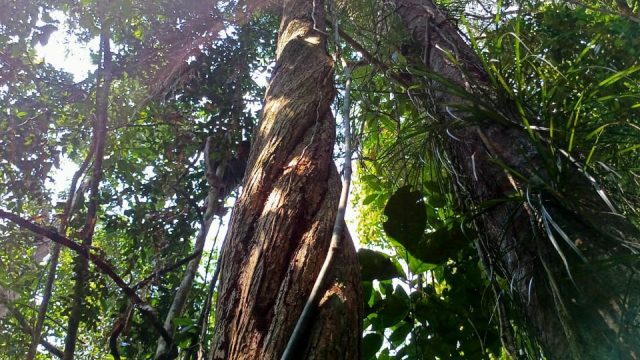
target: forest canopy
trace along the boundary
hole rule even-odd
[[[0,4],[0,359],[206,359],[282,356],[306,302],[314,311],[293,354],[312,358],[417,359],[640,359],[640,77],[640,4],[638,0],[503,1],[465,0],[325,1],[287,0],[282,2],[102,0],[44,1],[3,0]],[[83,60],[86,77],[47,58],[54,45]],[[338,251],[316,301],[307,300],[326,256]],[[344,208],[339,205],[340,177],[350,187],[348,230],[342,228]]]

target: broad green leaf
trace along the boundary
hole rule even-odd
[[[467,235],[462,231],[461,224],[457,222],[451,222],[432,232],[424,235],[418,244],[411,244],[411,248],[407,247],[408,251],[417,258],[425,262],[435,264],[439,264],[456,255],[462,248],[468,244],[470,240]]]
[[[434,269],[438,265],[431,263],[425,262],[417,258],[410,253],[406,255],[408,255],[408,263],[411,273],[416,274],[421,274],[427,271]]]
[[[384,327],[388,328],[398,323],[406,317],[409,311],[409,298],[402,288],[398,286],[394,292],[394,293],[388,296],[384,300],[378,315],[381,319]]]
[[[173,322],[174,324],[174,325],[178,326],[193,325],[194,323],[193,319],[190,318],[180,317],[179,318],[175,318]]]
[[[408,249],[414,247],[411,245],[419,242],[425,230],[427,221],[426,208],[422,195],[419,191],[411,191],[409,185],[399,189],[390,197],[384,210],[384,215],[387,216],[387,221],[383,224],[383,228],[387,235],[400,243]]]
[[[360,265],[362,277],[362,281],[382,280],[386,280],[400,277],[404,278],[405,276],[400,265],[389,256],[383,253],[365,248],[361,248],[358,252],[358,258]]]
[[[402,344],[405,340],[407,336],[411,331],[413,327],[410,323],[406,322],[402,322],[392,333],[389,337],[389,341],[390,341],[392,345],[397,347]]]
[[[372,193],[374,194],[370,194],[366,197],[365,198],[362,203],[364,205],[368,205],[374,201],[378,198],[380,194],[378,193]]]
[[[460,222],[451,222],[428,234],[424,234],[427,219],[426,208],[420,192],[416,191],[410,191],[409,187],[402,187],[391,196],[384,211],[388,219],[383,225],[386,234],[397,241],[407,249],[410,253],[421,261],[433,264],[439,264],[453,256],[470,241],[462,231]]]
[[[446,199],[444,195],[437,192],[433,193],[428,196],[428,204],[435,208],[439,208],[444,207],[447,203]]]
[[[374,359],[376,354],[380,349],[382,345],[383,341],[382,335],[375,333],[370,333],[365,335],[362,341],[362,358],[365,360],[370,359]]]

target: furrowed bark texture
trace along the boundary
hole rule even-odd
[[[275,359],[280,357],[314,283],[328,249],[339,198],[341,183],[332,156],[336,124],[329,108],[335,94],[333,79],[333,63],[325,49],[325,35],[315,29],[324,29],[323,3],[318,0],[285,0],[279,34],[275,67],[267,93],[263,116],[255,134],[242,193],[234,210],[229,231],[221,257],[221,275],[211,359]],[[359,268],[353,244],[347,238],[332,273],[334,278],[321,301],[314,325],[309,331],[307,348],[300,349],[300,359],[359,359],[359,342],[361,326]]]
[[[558,254],[542,231],[540,213],[523,203],[506,202],[489,208],[476,222],[481,238],[481,254],[490,265],[510,282],[511,290],[522,306],[525,317],[551,359],[586,358],[639,358],[637,328],[620,326],[625,316],[625,307],[633,309],[633,296],[625,295],[625,283],[630,283],[635,270],[620,265],[605,271],[582,271],[585,267],[568,247],[563,252],[568,256],[579,291],[572,284]],[[531,141],[525,131],[517,125],[522,123],[514,115],[513,126],[502,125],[489,121],[456,129],[452,124],[448,152],[457,173],[452,175],[473,203],[477,205],[491,199],[504,199],[518,190],[524,193],[523,184],[510,176],[490,159],[496,158],[528,177],[544,173]],[[478,57],[459,35],[457,30],[431,0],[395,0],[397,12],[415,41],[422,46],[422,65],[479,96],[491,96],[488,78]],[[587,244],[580,250],[591,260],[598,261],[631,253],[614,241],[604,241],[547,199],[545,205],[557,220],[564,215],[564,226],[571,226]],[[467,101],[444,91],[444,85],[434,83],[431,90],[437,100],[439,117],[453,124],[457,118],[465,119],[465,113],[454,108],[446,109],[447,104],[461,104]],[[575,191],[579,194],[581,185],[586,200],[577,195],[575,201],[590,202],[594,217],[604,217],[609,210],[594,194],[587,181],[576,181]],[[626,226],[619,217],[609,215],[613,228]],[[583,179],[583,175],[576,170],[563,175]],[[449,51],[461,65],[454,64],[443,50]],[[564,300],[554,296],[553,286],[563,295]],[[558,283],[548,279],[551,273]],[[578,345],[572,349],[571,342]]]

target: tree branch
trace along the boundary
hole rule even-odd
[[[75,252],[82,257],[90,261],[104,274],[111,278],[129,299],[152,324],[166,342],[172,344],[173,340],[163,327],[156,314],[156,311],[141,298],[134,289],[127,285],[125,281],[117,274],[114,267],[108,262],[99,256],[90,252],[89,248],[75,242],[53,230],[48,229],[40,226],[15,214],[0,209],[0,217],[8,220],[34,233],[45,237]]]
[[[186,257],[171,265],[165,267],[161,269],[154,272],[142,280],[135,284],[132,288],[135,291],[145,286],[155,278],[164,274],[170,272],[187,263],[193,259],[201,255],[202,250],[197,250],[193,252],[193,253]]]
[[[94,160],[90,185],[90,196],[85,223],[80,233],[83,245],[87,247],[91,246],[97,220],[99,204],[99,187],[102,176],[102,165],[104,158],[107,132],[109,96],[112,77],[112,55],[110,45],[110,31],[104,20],[104,16],[101,16],[100,46],[101,64],[98,74],[95,104],[95,119],[93,136],[95,144]],[[73,300],[68,321],[68,329],[65,339],[64,360],[73,360],[76,344],[78,330],[81,322],[83,304],[86,293],[86,284],[88,277],[88,261],[84,258],[78,256],[75,260],[75,270],[76,276],[73,295]]]
[[[354,49],[360,53],[367,61],[399,84],[404,87],[408,87],[413,84],[407,80],[394,71],[386,64],[380,60],[374,55],[364,48],[358,41],[354,39],[340,28],[338,28],[338,32],[340,37]],[[327,19],[327,24],[332,27],[335,26]]]
[[[109,344],[110,352],[114,359],[115,360],[121,360],[119,353],[118,346],[118,342],[117,340],[120,334],[124,327],[124,321],[123,317],[119,317],[116,321],[112,328],[109,338]]]
[[[18,322],[22,329],[26,334],[33,334],[33,330],[24,316],[11,304],[7,300],[0,296],[0,302],[7,307],[14,317]],[[63,352],[55,346],[50,343],[42,338],[40,338],[39,343],[41,345],[48,351],[53,355],[59,358],[63,358]]]
[[[576,0],[566,0],[570,3],[587,9],[605,14],[612,15],[616,15],[627,18],[632,21],[640,24],[640,17],[635,16],[629,9],[627,4],[623,1],[616,1],[619,7],[619,11],[614,11],[606,8],[600,7],[594,7]],[[620,6],[624,3],[627,7]]]

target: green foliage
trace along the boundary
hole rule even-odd
[[[443,1],[452,19],[456,17],[482,61],[490,81],[490,93],[483,99],[418,65],[423,55],[390,8],[369,0],[336,3],[341,27],[385,67],[360,62],[354,70],[354,113],[359,165],[354,200],[358,208],[358,234],[364,246],[358,254],[362,272],[365,316],[364,359],[491,359],[506,355],[501,346],[498,307],[505,300],[508,324],[515,331],[517,345],[530,359],[543,357],[510,292],[510,281],[478,258],[478,237],[471,221],[499,203],[525,203],[544,230],[531,240],[542,243],[541,260],[562,270],[546,274],[545,284],[553,290],[555,305],[570,328],[573,320],[589,319],[589,304],[581,304],[580,290],[589,290],[589,284],[606,284],[605,291],[624,284],[619,337],[632,336],[638,320],[640,285],[636,278],[599,279],[598,272],[638,267],[638,256],[621,251],[594,258],[590,255],[612,243],[637,252],[640,222],[640,64],[640,27],[611,3],[584,1],[583,5],[529,2],[499,2],[488,16],[459,16],[459,12],[487,4],[467,1]],[[54,32],[66,29],[85,46],[98,36],[102,27],[110,27],[116,67],[109,102],[109,131],[100,196],[100,218],[93,246],[116,266],[117,273],[132,284],[190,254],[208,190],[203,159],[221,160],[238,156],[238,143],[251,137],[264,90],[254,82],[255,74],[268,72],[273,57],[277,18],[266,13],[248,19],[231,3],[120,1],[82,1],[26,1],[0,3],[0,195],[0,206],[47,226],[59,226],[62,201],[75,194],[54,194],[51,185],[71,163],[79,165],[90,151],[97,81],[95,72],[80,82],[39,59],[37,47],[46,45]],[[527,192],[462,209],[466,196],[446,154],[452,128],[497,122],[527,134],[530,146],[524,154],[531,172],[516,171],[497,158],[495,163],[522,183]],[[128,323],[119,340],[121,354],[129,358],[150,358],[158,335],[130,306],[115,285],[95,270],[88,279],[79,358],[103,357],[113,325],[122,315]],[[51,244],[8,223],[0,222],[0,292],[12,291],[18,297],[10,304],[32,324],[35,318],[48,264],[40,255]],[[59,345],[63,338],[75,279],[72,254],[63,251],[45,326],[46,337]],[[198,276],[185,314],[177,320],[176,339],[182,355],[192,348],[207,290],[206,277]],[[15,315],[0,317],[0,358],[20,358],[31,340]],[[179,268],[151,281],[140,293],[163,315],[182,276]],[[435,89],[453,94],[467,102],[450,106],[468,116],[451,125],[443,122],[433,95]],[[81,200],[70,221],[69,236],[76,240],[85,220],[87,199]],[[364,55],[347,46],[341,55],[353,62],[362,61]],[[215,138],[215,152],[202,154],[206,137]],[[412,81],[410,86],[397,83],[398,78]],[[637,14],[638,1],[628,3]],[[583,334],[582,343],[593,339]],[[100,54],[92,53],[95,64]]]
[[[400,359],[427,358],[452,358],[487,359],[500,354],[501,348],[498,330],[490,322],[491,312],[486,309],[489,304],[490,294],[485,297],[477,295],[487,291],[487,285],[481,277],[477,262],[474,258],[472,249],[468,248],[456,261],[421,274],[412,274],[413,281],[394,286],[392,281],[386,280],[373,283],[369,281],[363,281],[365,305],[365,327],[367,328],[363,343],[365,358],[382,358],[391,354]],[[407,294],[407,285],[411,291]],[[382,337],[385,341],[379,342]]]
[[[422,49],[414,50],[414,54],[393,50],[393,46],[408,41],[400,36],[376,48],[389,72],[410,73],[417,84],[401,91],[398,85],[380,80],[383,76],[363,66],[357,88],[369,89],[361,95],[359,118],[363,134],[358,187],[354,202],[361,211],[358,230],[361,241],[387,253],[410,270],[408,280],[423,273],[433,281],[434,300],[409,285],[411,299],[417,298],[416,312],[426,303],[433,307],[429,324],[458,324],[452,328],[464,327],[464,316],[449,315],[447,309],[461,301],[467,280],[475,292],[484,294],[482,304],[467,294],[463,308],[486,315],[473,325],[495,334],[491,352],[499,355],[497,316],[486,316],[487,310],[497,305],[497,296],[508,303],[506,310],[515,333],[517,346],[530,358],[540,358],[540,347],[524,322],[517,299],[510,299],[510,277],[493,282],[472,280],[487,275],[498,276],[500,269],[490,267],[485,275],[471,244],[477,238],[471,220],[502,203],[524,203],[538,216],[543,228],[540,234],[532,234],[532,241],[541,241],[541,260],[547,267],[546,281],[553,290],[554,304],[567,330],[590,321],[589,304],[571,304],[577,298],[587,298],[580,293],[605,285],[603,259],[611,267],[637,266],[637,256],[615,250],[621,245],[637,252],[640,198],[638,176],[639,161],[638,84],[638,24],[619,14],[615,7],[601,9],[602,3],[579,6],[552,3],[520,2],[518,12],[506,8],[514,4],[499,3],[498,15],[460,17],[476,53],[480,54],[492,89],[482,98],[420,66]],[[526,193],[490,200],[462,213],[460,203],[467,199],[445,150],[452,137],[446,126],[481,126],[495,122],[517,129],[528,136],[529,144],[502,144],[526,159],[525,172],[518,172],[496,157],[495,163],[523,184]],[[434,87],[466,101],[462,104],[446,104],[466,116],[458,123],[444,124],[429,90]],[[456,340],[440,336],[447,328],[440,328],[425,353],[412,352],[409,357],[446,358],[446,348],[456,349]],[[637,319],[637,301],[630,293],[640,293],[632,276],[614,286],[626,283],[624,319]],[[416,321],[403,325],[416,333],[404,343],[391,343],[376,355],[383,359],[420,341]],[[443,275],[460,265],[471,277],[459,282]],[[573,346],[587,350],[596,340],[583,332]],[[625,333],[634,333],[627,321],[618,323]],[[466,4],[446,3],[448,9],[464,9]],[[370,327],[368,331],[388,336],[393,330],[382,331]],[[598,249],[611,249],[608,255],[598,255]],[[359,23],[360,29],[369,29],[366,24]],[[394,26],[394,19],[384,25]],[[635,344],[630,336],[628,346]]]
[[[425,233],[427,222],[427,207],[420,192],[418,191],[411,192],[408,186],[404,186],[396,191],[390,198],[384,210],[387,220],[383,225],[386,234],[398,242],[414,256],[424,262],[435,264],[440,264],[456,255],[463,247],[469,243],[469,228],[467,232],[463,231],[463,226],[458,219],[451,219],[447,224],[434,224],[433,232]],[[431,203],[440,204],[437,200]]]
[[[5,109],[0,116],[0,206],[43,225],[59,227],[64,201],[71,196],[80,199],[71,218],[68,236],[75,240],[85,221],[89,175],[81,176],[77,194],[53,193],[51,184],[63,185],[60,172],[72,172],[90,150],[95,110],[96,74],[90,74],[86,79],[76,83],[71,75],[42,61],[35,46],[46,43],[50,34],[67,29],[79,48],[94,40],[104,26],[110,28],[115,67],[109,102],[109,128],[99,200],[99,220],[93,243],[96,252],[115,265],[115,272],[131,285],[191,254],[193,238],[198,229],[209,188],[204,177],[203,148],[206,137],[214,136],[217,155],[229,159],[238,155],[238,143],[251,137],[263,91],[252,79],[254,72],[264,71],[273,55],[275,18],[268,14],[231,23],[236,8],[192,2],[158,2],[118,1],[107,4],[84,0],[80,2],[14,2],[0,5],[0,40],[2,69],[0,76],[0,105]],[[148,358],[155,350],[158,334],[136,311],[132,311],[122,291],[92,266],[84,303],[77,358],[101,358],[108,350],[109,333],[120,317],[127,323],[118,340],[123,358]],[[0,221],[0,287],[16,292],[18,299],[11,304],[33,325],[49,265],[37,252],[51,244]],[[64,340],[69,307],[73,298],[73,254],[63,250],[44,328],[45,337],[58,346]],[[187,309],[179,323],[176,338],[183,354],[190,348],[207,291],[206,277],[197,276]],[[164,317],[182,277],[183,266],[154,279],[138,292]],[[31,338],[11,314],[0,318],[0,357],[23,358]],[[217,29],[227,31],[220,39]]]

